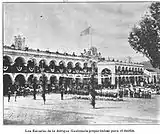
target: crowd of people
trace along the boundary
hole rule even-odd
[[[21,96],[26,97],[28,95],[33,95],[33,99],[36,100],[36,98],[37,94],[41,94],[41,95],[43,99],[45,105],[46,99],[46,94],[55,93],[60,93],[60,97],[62,101],[64,98],[64,94],[72,94],[87,95],[91,94],[92,98],[91,104],[95,107],[95,97],[96,93],[95,92],[94,93],[92,88],[93,88],[91,84],[86,85],[82,84],[77,84],[79,85],[74,84],[69,86],[66,86],[65,83],[57,84],[53,84],[53,86],[49,86],[45,83],[39,84],[35,84],[35,83],[31,85],[26,85],[22,86],[15,84],[10,84],[8,87],[8,102],[10,102],[10,98],[13,97],[14,97],[14,100],[17,101],[17,96]]]
[[[115,86],[108,88],[103,87],[102,85],[96,86],[91,82],[89,82],[86,84],[78,83],[80,84],[74,84],[66,86],[64,81],[60,84],[53,84],[49,86],[45,83],[43,83],[40,85],[34,83],[33,85],[27,85],[21,86],[14,84],[12,86],[12,84],[8,86],[8,102],[10,102],[11,95],[12,96],[14,96],[14,100],[17,101],[17,96],[21,96],[25,97],[28,95],[33,95],[33,99],[36,100],[36,98],[37,94],[41,94],[42,97],[45,105],[46,99],[46,94],[51,93],[60,93],[60,97],[62,101],[64,98],[64,94],[70,94],[87,95],[91,94],[91,104],[95,109],[95,104],[96,96],[112,97],[116,98],[118,97],[122,98],[126,96],[136,98],[151,98],[151,90],[145,90],[148,89],[148,86],[133,86],[132,84],[128,85],[119,86],[118,92],[113,92],[116,88]],[[159,91],[160,89],[158,87],[159,90],[156,91]]]

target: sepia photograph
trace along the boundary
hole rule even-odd
[[[113,2],[108,2],[14,2],[2,2],[2,32],[3,78],[3,125],[109,125],[123,124],[126,125],[160,125],[160,27],[160,2],[140,2],[118,1]]]

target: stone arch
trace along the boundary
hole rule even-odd
[[[25,61],[26,58],[22,56],[18,57],[17,57],[14,62],[15,63],[26,64],[26,59]]]
[[[58,80],[59,79],[55,76],[57,75],[51,75],[49,79],[50,83],[52,84],[56,84]]]
[[[123,66],[121,67],[122,71],[125,71],[125,67]]]
[[[118,71],[121,71],[121,66],[118,66],[117,70],[118,68]]]
[[[32,82],[32,80],[34,76],[35,75],[31,74],[26,78],[28,84],[31,84]]]
[[[125,67],[125,71],[128,71],[128,67]]]
[[[80,62],[76,62],[75,64],[75,68],[78,64],[79,66],[80,67],[82,68],[82,64]]]
[[[6,55],[4,56],[3,57],[3,66],[5,63],[4,62],[6,61],[10,64],[14,63],[13,62],[13,60],[11,56]]]
[[[44,59],[40,59],[39,61],[39,65],[43,62],[46,66],[47,64],[47,60],[43,58]]]
[[[61,60],[61,62],[60,60],[58,65],[62,65],[63,64],[65,68],[66,66],[66,65],[65,61]]]
[[[24,75],[22,74],[17,74],[15,77],[15,81],[16,85],[23,86],[25,85],[26,81],[26,79]]]
[[[56,68],[56,61],[55,60],[51,60],[49,63],[49,67],[51,71],[51,72],[55,72]]]
[[[60,85],[65,84],[65,77],[60,76],[59,79],[59,86],[62,86]]]
[[[126,80],[124,76],[121,78],[122,85],[123,84],[125,84]]]
[[[7,56],[3,56],[3,71],[8,72],[6,71],[10,71],[11,68],[9,67],[11,67],[13,62],[11,57],[6,55]]]
[[[29,58],[27,62],[28,65],[28,61],[30,61],[34,62],[35,65],[38,65],[38,63],[36,59],[37,58]]]
[[[34,72],[36,69],[37,62],[36,59],[32,58],[30,58],[27,63],[27,67],[29,71],[30,72]]]
[[[135,68],[135,73],[137,70],[137,68]]]
[[[101,71],[101,75],[111,75],[111,70],[107,68],[105,68]]]
[[[27,65],[25,57],[17,57],[14,62],[14,68],[16,71],[21,72],[24,70],[26,65]]]
[[[88,68],[88,63],[86,62],[83,63],[83,68]]]
[[[3,95],[7,95],[9,87],[11,87],[11,86],[13,83],[13,79],[11,75],[9,74],[4,74],[3,77]]]
[[[71,73],[74,67],[74,63],[70,61],[70,62],[67,63],[67,69],[68,73]]]
[[[39,75],[38,79],[39,78],[38,80],[41,81],[43,76],[44,75],[44,76],[48,82],[48,78],[46,74],[44,74],[40,75]]]
[[[67,64],[67,68],[69,64],[70,65],[71,65],[73,69],[75,67],[73,62],[72,61],[68,61]]]
[[[49,65],[53,63],[57,66],[57,61],[55,60],[50,60],[49,63]]]
[[[153,77],[153,82],[156,83],[157,83],[157,78],[155,74]]]
[[[47,60],[45,59],[40,59],[39,63],[39,67],[41,72],[45,71],[47,66],[49,66],[47,64]]]
[[[130,83],[130,79],[127,75],[126,80],[127,84],[129,84]]]
[[[91,67],[93,66],[93,67],[97,68],[97,63],[96,62],[92,62]]]

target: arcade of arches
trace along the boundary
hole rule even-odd
[[[39,85],[41,84],[41,77],[43,72],[46,76],[47,80],[47,87],[50,92],[54,86],[58,86],[64,83],[66,87],[66,89],[71,88],[76,88],[79,86],[83,87],[83,86],[88,84],[90,77],[93,72],[95,73],[95,85],[98,85],[98,66],[96,62],[92,62],[92,65],[88,62],[82,62],[84,63],[68,61],[66,63],[62,60],[58,62],[55,60],[50,60],[47,65],[47,61],[44,59],[39,60],[39,62],[35,59],[30,59],[27,61],[22,57],[18,57],[14,60],[9,56],[5,55],[4,57],[3,55],[3,71],[4,95],[6,95],[8,91],[8,87],[14,85],[14,84],[23,87],[26,85],[31,86],[34,81]],[[104,68],[100,73],[101,82],[102,86],[107,88],[111,86],[117,86],[117,84],[122,85],[131,83],[136,85],[140,84],[140,81],[143,81],[143,68],[141,67],[133,66],[117,65],[113,65],[114,71],[109,69],[109,68],[104,67]],[[114,74],[114,79],[113,76],[113,72]],[[112,81],[114,80],[115,82]]]

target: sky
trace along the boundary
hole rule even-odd
[[[13,42],[14,36],[20,34],[26,38],[26,45],[31,48],[45,50],[64,52],[80,54],[84,49],[88,49],[90,39],[88,35],[84,36],[80,36],[81,31],[87,28],[91,25],[92,29],[92,46],[95,46],[104,58],[113,57],[116,59],[120,59],[125,60],[127,56],[132,56],[132,61],[136,62],[140,62],[148,60],[141,54],[137,54],[131,47],[128,42],[128,37],[129,33],[134,25],[138,23],[138,22],[148,9],[148,6],[152,3],[148,2],[141,2],[136,3],[62,3],[4,3],[4,45],[11,45]]]

